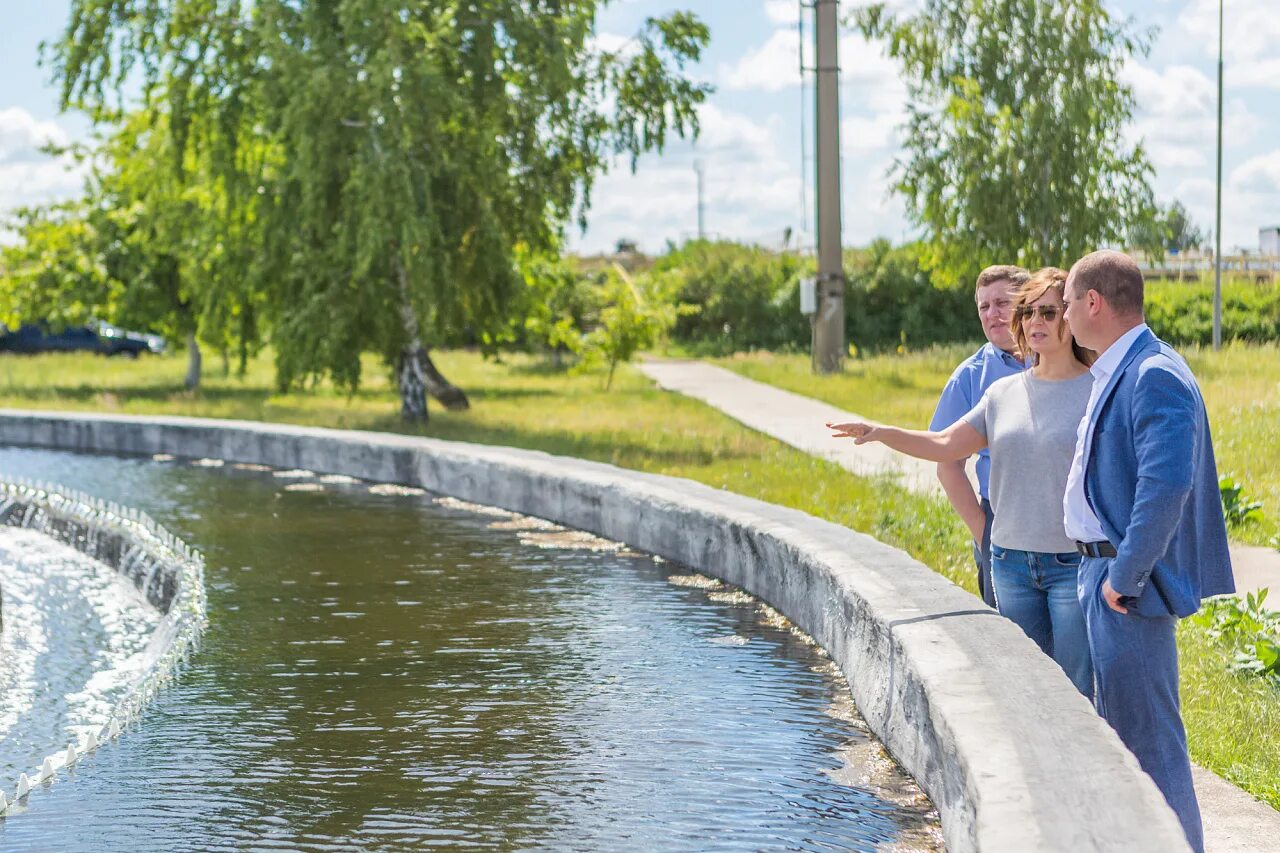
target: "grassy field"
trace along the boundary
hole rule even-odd
[[[371,361],[363,390],[351,396],[323,384],[306,393],[276,393],[270,364],[254,360],[244,380],[212,374],[197,393],[185,392],[181,384],[185,366],[179,358],[144,359],[134,362],[85,356],[0,357],[0,406],[232,418],[423,434],[441,438],[524,447],[608,462],[625,467],[683,477],[803,511],[870,534],[899,547],[971,591],[975,589],[966,533],[942,500],[914,495],[887,481],[864,479],[747,429],[700,403],[656,390],[641,374],[624,366],[606,394],[600,375],[573,376],[547,370],[536,361],[516,356],[499,365],[467,353],[441,353],[436,360],[443,372],[470,394],[473,406],[469,412],[451,413],[434,408],[428,427],[406,430],[398,417],[398,403],[385,376]],[[1195,759],[1280,808],[1280,740],[1272,735],[1280,721],[1280,692],[1260,682],[1243,680],[1225,671],[1226,655],[1195,627],[1182,630],[1184,705]],[[958,349],[909,355],[894,362],[874,360],[855,365],[847,375],[816,383],[800,359],[754,357],[730,363],[744,373],[819,397],[839,392],[838,404],[882,418],[927,419],[936,390],[964,351]]]
[[[1232,530],[1233,538],[1249,544],[1269,545],[1280,533],[1280,345],[1228,345],[1217,354],[1206,348],[1190,348],[1183,351],[1198,378],[1208,407],[1220,473],[1233,475],[1245,486],[1245,492],[1264,503],[1262,519]],[[820,399],[875,420],[916,428],[926,428],[940,391],[957,363],[975,350],[976,346],[945,346],[897,356],[880,356],[850,361],[844,374],[818,377],[811,374],[808,356],[760,353],[720,359],[716,363],[756,380]]]

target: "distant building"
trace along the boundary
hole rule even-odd
[[[1280,224],[1259,229],[1259,251],[1260,255],[1270,257],[1280,256]]]

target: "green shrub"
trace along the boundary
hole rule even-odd
[[[811,259],[729,241],[692,241],[658,259],[647,275],[655,280],[656,288],[671,295],[676,302],[696,306],[697,311],[678,317],[671,337],[697,353],[721,354],[758,349],[783,350],[809,346],[809,323],[799,312],[796,282],[814,267]]]
[[[809,350],[811,322],[799,311],[799,282],[815,273],[814,259],[728,242],[693,241],[659,259],[649,273],[679,302],[697,306],[697,312],[679,318],[671,337],[696,354],[719,355],[762,349],[777,351]],[[918,244],[895,247],[880,239],[864,249],[850,250],[843,255],[846,277],[846,333],[848,340],[864,352],[974,340],[979,331],[974,312],[971,286],[939,287],[923,268]]]
[[[1230,668],[1238,673],[1274,679],[1280,682],[1280,612],[1264,609],[1268,590],[1264,588],[1255,593],[1249,593],[1242,599],[1236,596],[1212,599],[1206,602],[1202,610],[1191,618],[1195,623],[1207,628],[1211,637],[1231,648],[1234,653]]]
[[[590,330],[581,335],[580,341],[573,349],[583,357],[579,367],[584,370],[602,366],[607,367],[606,391],[611,387],[618,364],[629,362],[640,351],[651,348],[667,335],[675,321],[686,312],[687,307],[673,303],[668,295],[654,289],[651,282],[637,282],[619,265],[598,275],[598,297],[602,307]]]
[[[1222,475],[1219,480],[1219,485],[1225,521],[1231,527],[1237,527],[1261,518],[1263,506],[1262,502],[1254,500],[1248,495],[1243,492],[1243,484],[1238,483],[1231,475]]]
[[[922,250],[918,243],[894,248],[885,240],[876,240],[867,249],[845,253],[847,338],[863,351],[872,352],[904,347],[918,348],[939,344],[971,341],[980,334],[971,285],[939,286],[922,265]]]
[[[1176,346],[1195,344],[1207,346],[1212,344],[1213,296],[1213,282],[1148,282],[1146,286],[1145,303],[1147,322],[1158,336]],[[1237,279],[1223,282],[1222,336],[1224,341],[1237,340],[1256,343],[1280,340],[1280,286],[1273,283],[1257,283]]]

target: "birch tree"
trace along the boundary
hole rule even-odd
[[[254,0],[73,0],[69,28],[46,52],[66,106],[84,110],[99,121],[112,122],[138,98],[166,117],[180,151],[197,150],[208,158],[246,230],[234,239],[252,248],[251,291],[262,294],[281,387],[324,376],[354,390],[361,380],[361,353],[376,352],[396,376],[405,418],[426,419],[425,390],[451,408],[466,408],[467,396],[438,372],[428,352],[437,342],[466,335],[478,338],[505,327],[521,281],[514,259],[516,247],[553,250],[571,223],[584,221],[595,180],[617,156],[630,161],[698,128],[696,109],[709,89],[684,73],[709,40],[706,26],[687,12],[647,21],[627,45],[607,51],[595,35],[596,14],[607,0]],[[264,148],[275,158],[270,172],[247,170],[244,152]]]

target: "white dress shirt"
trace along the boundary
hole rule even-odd
[[[1076,449],[1068,476],[1063,502],[1065,532],[1069,538],[1082,542],[1106,541],[1107,535],[1085,495],[1085,474],[1092,435],[1089,428],[1098,400],[1110,379],[1139,336],[1148,329],[1147,324],[1141,323],[1123,335],[1102,353],[1090,368],[1093,379],[1092,391],[1083,417],[1077,429]]]

